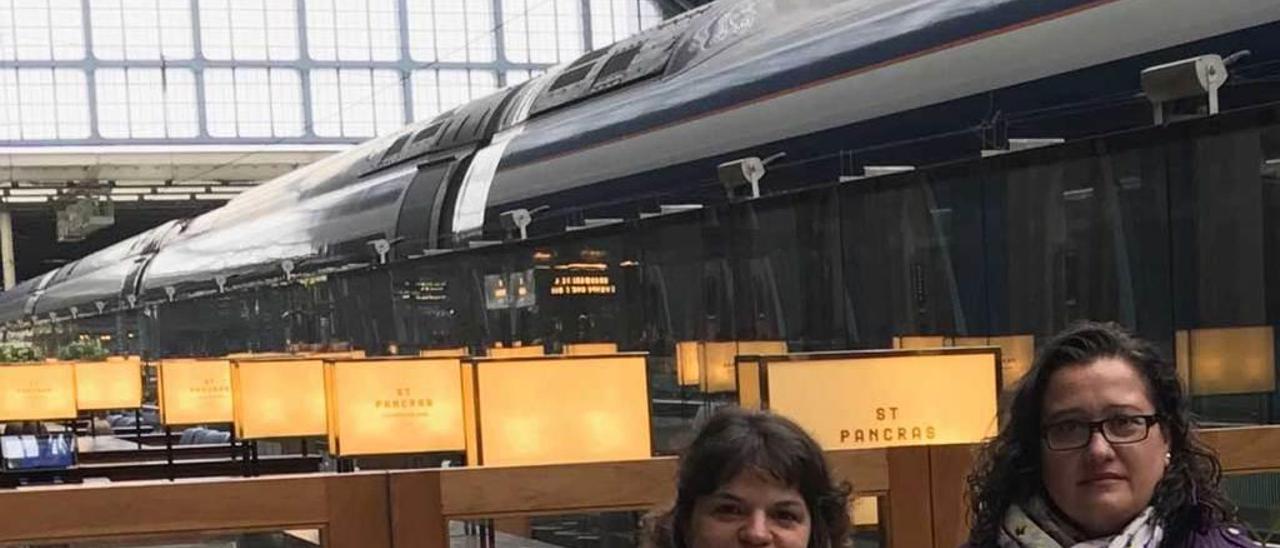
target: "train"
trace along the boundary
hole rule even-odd
[[[754,157],[781,158],[769,165],[763,191],[778,194],[817,184],[859,180],[873,166],[927,166],[976,157],[1018,139],[1072,140],[1151,126],[1151,106],[1140,91],[1142,69],[1207,53],[1238,58],[1221,98],[1227,110],[1274,101],[1280,91],[1280,4],[1272,0],[844,0],[718,0],[510,87],[261,184],[204,215],[170,221],[0,293],[0,324],[7,333],[91,318],[112,318],[203,297],[393,265],[516,238],[506,217],[516,211],[529,217],[523,236],[533,238],[679,207],[702,207],[728,201],[716,169],[725,162]]]

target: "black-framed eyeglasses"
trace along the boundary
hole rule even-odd
[[[1110,444],[1131,444],[1141,442],[1148,438],[1151,426],[1159,422],[1159,415],[1120,415],[1097,421],[1066,420],[1047,425],[1042,428],[1042,436],[1049,450],[1062,451],[1078,449],[1088,445],[1095,431],[1101,433]]]

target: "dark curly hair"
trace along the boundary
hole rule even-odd
[[[711,416],[682,455],[679,463],[676,499],[672,507],[649,518],[647,526],[650,545],[662,548],[685,548],[694,506],[699,498],[712,494],[746,469],[761,472],[799,491],[811,516],[810,548],[833,548],[844,546],[850,529],[849,507],[852,488],[847,482],[833,483],[821,447],[801,428],[789,419],[766,412],[750,411],[728,406]]]
[[[1157,485],[1151,503],[1165,528],[1164,548],[1183,547],[1195,534],[1234,520],[1234,508],[1220,491],[1221,466],[1215,454],[1198,438],[1188,408],[1188,399],[1174,369],[1149,342],[1137,338],[1114,323],[1083,322],[1069,328],[1055,337],[1042,348],[1031,369],[1018,385],[998,436],[984,447],[968,480],[971,518],[970,545],[976,548],[994,547],[1006,512],[1011,505],[1023,503],[1042,491],[1040,431],[1043,399],[1052,374],[1063,367],[1086,364],[1102,358],[1119,358],[1134,366],[1145,380],[1170,449],[1171,459],[1165,475]]]

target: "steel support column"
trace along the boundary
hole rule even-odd
[[[3,288],[7,290],[11,289],[16,283],[15,261],[12,222],[12,215],[10,211],[6,210],[0,210],[0,256],[2,256],[3,284]]]

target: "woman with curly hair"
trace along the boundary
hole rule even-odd
[[[1081,323],[1056,336],[1043,349],[1017,389],[1005,423],[997,437],[985,447],[969,480],[971,523],[969,544],[972,548],[1013,547],[1044,548],[1202,548],[1254,546],[1235,525],[1233,507],[1219,490],[1221,467],[1215,455],[1198,439],[1188,412],[1188,402],[1175,371],[1148,342],[1138,339],[1114,324]]]
[[[676,499],[673,507],[649,520],[648,544],[656,548],[709,548],[751,546],[772,546],[780,548],[834,548],[846,545],[850,524],[848,508],[851,489],[847,483],[833,484],[823,453],[817,443],[795,423],[778,415],[725,407],[709,419],[680,458]]]

